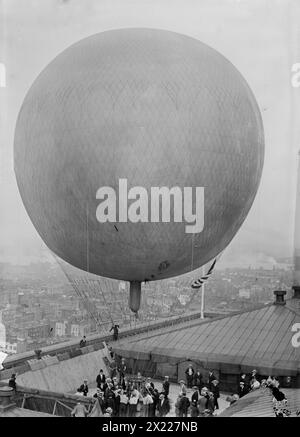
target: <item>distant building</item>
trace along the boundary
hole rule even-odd
[[[66,321],[62,322],[56,322],[55,327],[55,336],[63,337],[67,335],[67,326],[68,322]]]
[[[187,305],[185,304],[189,301],[190,297],[189,295],[180,294],[178,297],[178,299],[182,305]]]
[[[90,325],[85,323],[81,324],[72,324],[71,327],[71,336],[78,337],[82,337],[87,334],[88,334],[90,329]]]
[[[239,298],[250,299],[250,290],[248,289],[242,288],[244,289],[240,289],[238,293],[239,297]]]
[[[27,342],[23,339],[15,338],[17,339],[11,339],[5,343],[5,346],[2,351],[8,354],[13,354],[22,353],[26,351],[27,349]]]

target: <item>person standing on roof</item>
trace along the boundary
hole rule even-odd
[[[143,412],[142,417],[150,417],[151,409],[151,407],[150,407],[153,403],[153,399],[150,393],[147,389],[144,389],[142,393],[143,401]]]
[[[119,416],[122,417],[127,417],[128,415],[128,405],[129,399],[127,394],[125,390],[121,389],[120,398],[120,403]]]
[[[193,386],[192,389],[193,389],[193,393],[191,397],[191,417],[197,417],[199,413],[198,408],[198,402],[200,395],[197,386]]]
[[[169,413],[170,409],[170,405],[168,397],[166,396],[162,393],[159,397],[159,401],[157,406],[158,412],[158,416],[160,417],[164,417]]]
[[[242,373],[240,377],[239,385],[238,390],[240,386],[240,383],[244,383],[243,384],[245,388],[245,391],[249,391],[250,389],[249,381],[246,374],[244,373]]]
[[[194,385],[198,387],[198,390],[201,390],[202,386],[202,381],[203,377],[200,371],[198,370],[197,370],[194,376]]]
[[[14,389],[15,391],[16,389],[16,375],[14,372],[11,376],[11,378],[9,380],[8,386]]]
[[[186,376],[187,384],[187,388],[192,388],[193,384],[194,374],[194,370],[191,363],[189,365],[185,372]]]
[[[86,346],[86,336],[84,335],[79,344],[80,348],[81,348]]]
[[[169,394],[170,383],[169,382],[169,376],[165,376],[165,379],[162,385],[163,393],[164,393],[167,398]]]
[[[135,386],[134,386],[130,394],[129,401],[129,417],[136,417],[137,413],[137,405],[139,401],[139,397],[140,395],[138,391]]]
[[[86,380],[84,380],[83,384],[79,387],[77,391],[78,391],[78,392],[83,394],[83,396],[87,396],[89,390],[88,385],[88,381]]]
[[[179,392],[177,399],[175,403],[175,415],[176,417],[180,417],[180,410],[179,410],[181,398],[182,398],[182,394],[180,393]]]
[[[239,397],[240,398],[241,398],[247,394],[248,394],[249,390],[247,386],[246,386],[244,382],[241,381],[239,385],[238,393]]]
[[[180,386],[180,393],[181,395],[185,394],[185,396],[187,392],[186,389],[185,381],[184,380],[180,380],[179,382]]]
[[[260,376],[257,371],[256,369],[253,369],[249,377],[249,383],[250,387],[252,386],[255,381],[261,382],[260,381]]]
[[[106,407],[107,409],[108,407],[111,408],[113,412],[115,409],[115,396],[114,387],[111,381],[111,379],[107,379],[107,387],[105,391],[104,396]]]
[[[101,369],[99,373],[96,378],[97,388],[102,389],[100,390],[104,392],[106,387],[105,385],[106,379],[106,377],[102,369]]]
[[[291,415],[291,411],[288,408],[288,402],[286,397],[284,393],[277,388],[279,387],[273,387],[272,389],[273,401],[272,399],[273,406],[273,410],[276,417],[287,417]]]
[[[119,330],[119,325],[115,324],[113,324],[110,330],[110,332],[113,331],[113,340],[116,341],[118,340]]]
[[[123,358],[122,357],[121,362],[118,368],[119,376],[119,382],[122,386],[123,384],[123,382],[126,375],[127,370],[126,361],[125,363],[125,358]]]
[[[106,404],[104,398],[104,393],[99,389],[101,388],[97,388],[96,392],[93,396],[98,402],[102,413],[104,413],[104,412],[106,408]]]
[[[198,410],[200,418],[205,416],[205,411],[207,410],[208,394],[207,396],[208,390],[208,388],[207,387],[203,387],[201,391],[200,396],[198,400]]]
[[[181,398],[179,402],[178,408],[179,412],[179,417],[187,417],[188,413],[188,410],[190,406],[190,401],[186,395],[187,394],[182,394]]]
[[[211,392],[213,393],[214,401],[214,405],[215,409],[219,409],[218,400],[220,398],[219,381],[217,380],[213,380],[212,383],[212,388]]]
[[[212,386],[212,381],[213,381],[217,379],[212,371],[209,371],[208,376],[208,387],[211,392]]]
[[[80,402],[78,402],[72,411],[71,414],[72,417],[87,417],[88,412],[84,405]]]

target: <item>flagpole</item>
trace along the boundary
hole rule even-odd
[[[201,289],[201,319],[204,319],[204,295],[205,287],[205,283],[203,283]],[[205,272],[205,266],[206,265],[202,266],[202,276],[204,276]]]

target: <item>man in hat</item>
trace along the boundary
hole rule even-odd
[[[186,376],[187,384],[187,388],[192,388],[194,376],[194,370],[191,363],[189,365],[185,372]]]
[[[217,380],[213,380],[212,383],[212,388],[211,392],[213,393],[214,403],[214,407],[215,409],[219,409],[218,400],[219,396],[220,398],[219,381]]]
[[[169,394],[169,389],[170,385],[169,380],[169,376],[165,376],[165,379],[162,385],[162,388],[164,393],[167,398]]]
[[[159,417],[164,417],[169,413],[170,409],[169,399],[163,394],[160,394],[159,398],[158,407],[158,413]]]
[[[106,386],[105,388],[106,377],[102,369],[100,369],[100,371],[96,378],[96,383],[98,388],[102,390],[104,393]]]
[[[121,361],[119,368],[120,377],[123,378],[125,377],[127,370],[126,361],[125,363],[125,358],[122,358]]]
[[[210,391],[212,388],[212,381],[217,379],[212,371],[209,371],[208,374],[208,387]]]
[[[180,386],[180,393],[181,395],[185,394],[185,396],[187,392],[186,389],[185,382],[184,380],[180,380],[179,382]]]
[[[202,386],[202,381],[203,377],[200,371],[198,370],[197,370],[194,376],[194,385],[198,387],[198,390],[201,390]]]
[[[80,348],[87,346],[86,345],[86,336],[84,335],[82,339],[81,339],[79,344]]]
[[[114,411],[115,405],[115,396],[113,384],[112,384],[110,379],[108,379],[106,380],[111,382],[107,382],[107,387],[104,394],[105,404],[106,402],[106,408],[111,408],[113,412]]]
[[[139,401],[139,393],[136,387],[137,386],[134,386],[130,394],[129,401],[129,417],[136,417],[137,413],[137,405]]]
[[[207,394],[207,402],[206,411],[204,413],[205,415],[212,416],[214,415],[215,406],[214,395],[211,391],[208,391]]]
[[[203,387],[201,391],[200,396],[198,400],[198,406],[199,416],[205,416],[205,412],[207,408],[208,394],[208,389],[207,387]]]
[[[260,377],[256,369],[253,369],[250,375],[249,380],[249,385],[252,386],[254,381],[256,381],[260,382]]]
[[[246,395],[249,391],[244,382],[240,382],[239,387],[238,393],[239,397],[240,398],[241,398]]]
[[[149,389],[155,390],[154,389],[155,387],[153,382],[152,381],[150,377],[147,377],[145,384],[146,389],[150,390]]]
[[[182,394],[182,396],[179,402],[178,411],[179,409],[179,417],[187,417],[188,413],[188,410],[190,406],[190,402],[186,394]]]
[[[175,415],[176,417],[180,417],[180,411],[179,406],[180,408],[180,403],[182,396],[181,392],[180,394],[179,392],[177,399],[175,403]]]
[[[14,372],[11,376],[11,378],[9,380],[8,386],[14,389],[15,391],[16,389],[16,375]]]
[[[101,388],[97,388],[96,391],[96,393],[92,396],[97,399],[101,409],[102,413],[105,412],[106,406],[104,398],[104,393],[99,389]]]
[[[127,417],[128,413],[128,403],[129,399],[125,391],[122,388],[120,395],[120,403],[119,416],[122,417]]]
[[[110,333],[113,329],[113,340],[116,341],[118,340],[119,330],[119,325],[117,324],[113,324],[112,328],[111,326]]]
[[[89,390],[88,385],[88,381],[85,379],[82,385],[78,388],[78,392],[83,394],[83,396],[87,396]]]
[[[199,393],[197,385],[192,387],[193,392],[191,398],[191,417],[197,417],[198,415],[198,401],[200,396]]]

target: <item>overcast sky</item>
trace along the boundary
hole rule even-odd
[[[248,217],[227,251],[223,254],[223,260],[247,261],[267,257],[292,255],[297,161],[297,152],[300,147],[299,121],[300,117],[300,88],[291,87],[291,66],[300,60],[300,4],[299,0],[126,0],[0,0],[1,16],[0,29],[1,34],[0,63],[6,64],[6,88],[0,88],[0,153],[1,170],[0,201],[0,260],[22,261],[41,256],[45,251],[43,244],[28,217],[18,192],[13,167],[13,139],[16,120],[22,102],[30,86],[42,69],[59,53],[70,45],[87,36],[111,29],[131,27],[158,28],[182,33],[198,39],[216,49],[231,61],[247,80],[255,95],[262,112],[266,145],[264,170],[258,194]]]

